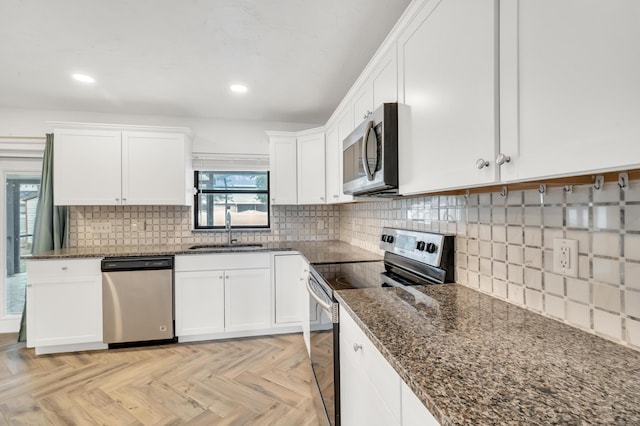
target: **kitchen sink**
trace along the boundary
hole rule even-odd
[[[188,250],[205,250],[209,249],[242,248],[260,247],[264,246],[260,243],[234,243],[228,244],[224,243],[222,244],[210,244],[196,245],[188,247]]]

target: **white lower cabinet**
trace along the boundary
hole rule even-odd
[[[352,426],[391,425],[414,426],[438,426],[438,422],[424,405],[404,382],[355,322],[341,305],[340,310],[340,378],[341,417],[342,424]]]
[[[420,400],[413,392],[404,381],[402,381],[401,388],[402,423],[403,426],[439,426],[440,424]]]
[[[70,260],[27,260],[27,347],[35,347],[37,354],[43,353],[62,352],[70,350],[95,349],[106,347],[102,342],[102,293],[100,259],[74,259]]]
[[[283,325],[301,325],[306,317],[305,308],[305,301],[307,298],[306,282],[308,271],[308,264],[302,255],[296,254],[283,254],[281,255],[274,255],[274,273],[275,315],[274,322],[276,326]]]
[[[270,271],[267,267],[262,269],[229,270],[225,271],[225,332],[262,329],[270,328],[271,298]]]
[[[183,336],[207,334],[223,332],[225,324],[225,310],[224,271],[197,271],[193,272],[176,272],[175,276],[176,336]]]
[[[175,302],[176,334],[181,342],[257,334],[253,332],[271,329],[272,306],[270,253],[252,253],[248,254],[210,254],[175,256]]]
[[[382,426],[401,425],[401,402],[400,389],[401,379],[380,353],[373,345],[341,305],[340,312],[340,376],[341,414],[342,423],[351,426],[365,425],[370,426],[378,425]]]

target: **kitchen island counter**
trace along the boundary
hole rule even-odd
[[[617,424],[621,425],[640,424],[640,406],[637,401],[640,390],[640,353],[636,351],[457,284],[427,286],[414,286],[424,297],[417,298],[399,288],[374,288],[338,291],[338,299],[386,359],[442,425],[519,424]]]

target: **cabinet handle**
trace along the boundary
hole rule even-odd
[[[127,200],[126,198],[122,198],[122,203],[125,204]]]
[[[223,279],[225,277],[221,275],[220,277],[219,275],[219,279]]]
[[[26,287],[32,287],[32,284],[26,284]]]
[[[509,163],[511,159],[510,156],[506,156],[505,154],[501,153],[499,153],[496,159],[496,163],[499,165],[502,165],[506,163]]]
[[[320,200],[324,201],[325,199],[325,197],[320,197]]]
[[[116,203],[117,202],[120,202],[120,198],[115,198]]]
[[[362,350],[362,345],[357,343],[354,343],[353,345],[353,349],[356,353],[358,350]]]
[[[334,198],[339,198],[339,195],[334,194],[333,197]]]
[[[225,276],[225,280],[226,278],[228,281],[229,277],[230,276]]]
[[[66,266],[64,266],[60,268],[64,271],[65,271],[69,268]]]
[[[476,165],[478,169],[483,169],[484,167],[488,167],[490,163],[487,161],[481,158],[480,158],[476,161]]]

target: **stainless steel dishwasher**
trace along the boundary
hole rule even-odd
[[[103,341],[111,346],[134,343],[162,343],[174,340],[173,273],[174,260],[172,256],[152,256],[150,257],[137,257],[105,258],[102,262],[103,330]]]

